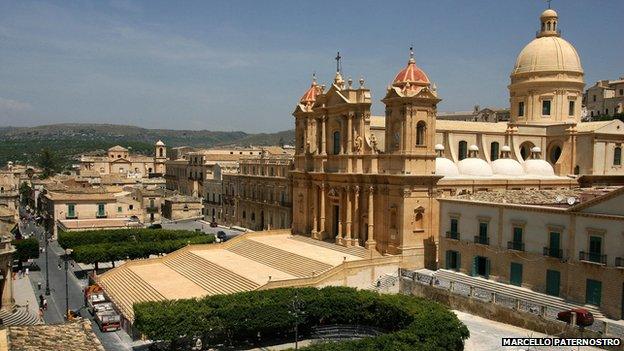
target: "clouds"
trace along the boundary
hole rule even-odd
[[[6,115],[18,113],[32,111],[34,107],[29,103],[6,98],[0,97],[0,115]]]

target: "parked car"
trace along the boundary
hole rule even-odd
[[[576,325],[582,327],[586,327],[592,325],[594,321],[594,317],[592,313],[585,309],[581,308],[576,308],[565,311],[559,312],[556,319],[563,321],[567,323],[572,323],[572,312],[576,313]]]
[[[153,224],[148,227],[150,229],[162,229],[162,225],[160,224]]]
[[[217,239],[219,239],[220,242],[224,242],[228,240],[226,233],[223,231],[218,231],[216,235]]]

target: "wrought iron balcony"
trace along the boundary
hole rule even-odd
[[[446,237],[447,239],[460,240],[460,233],[456,232],[448,231],[446,233]]]
[[[552,248],[548,247],[543,247],[543,255],[545,256],[558,258],[562,258],[563,256],[563,250],[561,249]]]
[[[582,261],[597,263],[606,265],[607,261],[607,255],[599,254],[601,253],[596,253],[580,251],[579,256],[579,260]]]
[[[485,245],[489,245],[489,237],[485,236],[476,235],[475,237],[474,235],[474,243],[479,244]]]
[[[522,242],[512,241],[508,241],[507,247],[509,250],[524,251],[525,251],[525,244]]]

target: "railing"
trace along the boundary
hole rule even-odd
[[[521,251],[525,251],[525,244],[522,242],[512,241],[508,241],[507,246],[508,249],[511,250]]]
[[[146,212],[149,213],[157,213],[159,212],[159,208],[156,206],[149,206],[146,208]]]
[[[489,237],[485,236],[486,237],[478,235],[476,236],[474,236],[474,243],[479,244],[485,245],[489,245]]]
[[[456,232],[448,231],[446,233],[446,237],[447,239],[460,240],[460,233]]]
[[[616,257],[615,260],[615,266],[618,267],[623,267],[624,269],[624,258],[620,257]]]
[[[579,260],[582,261],[597,263],[605,265],[607,264],[607,255],[599,254],[601,253],[596,253],[580,251],[579,256]]]
[[[562,258],[563,256],[563,250],[561,249],[552,248],[548,247],[543,247],[543,255],[545,256],[557,258]]]
[[[421,273],[404,269],[400,269],[399,275],[401,279],[447,291],[454,294],[502,306],[507,308],[532,314],[561,323],[557,318],[558,313],[566,310],[559,307],[541,303],[537,301],[528,300],[507,295],[496,291],[462,282]],[[596,319],[592,325],[585,328],[609,336],[624,338],[624,326],[599,319]],[[401,284],[401,293],[411,295],[411,291],[408,284]]]

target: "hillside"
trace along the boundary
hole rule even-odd
[[[291,145],[294,141],[294,130],[271,133],[251,134],[239,131],[228,132],[203,130],[185,130],[151,129],[125,125],[101,124],[56,124],[33,127],[0,127],[0,167],[8,161],[16,161],[30,163],[35,163],[38,157],[38,153],[43,149],[49,149],[59,158],[59,162],[65,167],[69,165],[78,158],[81,154],[92,151],[103,151],[117,144],[132,148],[133,152],[149,155],[153,153],[153,144],[159,139],[171,147],[184,145],[202,147],[264,145],[277,145],[280,141]]]

